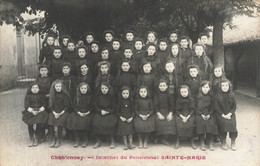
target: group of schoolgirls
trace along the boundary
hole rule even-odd
[[[105,43],[101,44],[95,40],[95,36],[92,32],[85,34],[84,41],[77,42],[85,44],[75,44],[69,36],[63,36],[60,40],[60,46],[54,46],[54,37],[50,34],[46,36],[39,58],[39,75],[35,83],[30,86],[25,98],[25,109],[23,113],[23,121],[27,124],[30,138],[30,147],[35,146],[44,139],[46,124],[52,140],[50,147],[60,147],[62,132],[65,127],[67,133],[74,133],[75,142],[74,147],[78,147],[82,141],[81,147],[87,147],[90,133],[95,134],[96,141],[93,148],[97,148],[101,146],[104,135],[109,137],[111,141],[110,149],[116,148],[115,135],[122,136],[125,150],[137,147],[133,143],[133,137],[136,133],[138,140],[138,148],[148,149],[148,140],[152,137],[155,142],[159,141],[165,145],[169,145],[170,134],[176,137],[174,148],[179,148],[181,138],[188,138],[193,149],[197,148],[193,139],[198,136],[200,143],[200,148],[204,151],[207,143],[210,150],[214,150],[214,138],[220,138],[222,149],[227,150],[226,137],[228,132],[231,139],[231,149],[235,151],[235,141],[237,136],[236,121],[236,103],[230,81],[226,79],[223,67],[219,65],[213,66],[212,46],[207,45],[208,35],[203,33],[200,37],[201,42],[193,45],[193,50],[189,46],[189,38],[184,36],[179,38],[177,32],[170,32],[168,38],[157,39],[157,34],[152,31],[148,31],[146,43],[142,38],[136,37],[133,31],[126,31],[124,41],[115,38],[115,33],[109,30],[104,32]],[[57,128],[57,138],[55,138],[55,128]]]

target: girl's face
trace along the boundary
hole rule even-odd
[[[125,100],[126,99],[129,97],[129,90],[123,90],[122,92],[122,96]]]
[[[141,88],[139,91],[139,95],[143,98],[145,98],[147,95],[147,89],[145,88]]]
[[[88,90],[87,85],[82,85],[80,88],[81,95],[82,94],[86,94]]]
[[[181,96],[183,97],[187,97],[189,92],[188,93],[188,89],[186,88],[181,88],[180,91]]]
[[[102,60],[107,60],[109,57],[109,51],[108,50],[104,50],[101,52],[101,56]]]
[[[173,63],[174,62],[170,62],[165,64],[165,68],[168,73],[173,73],[174,69],[175,71],[175,67]]]
[[[107,94],[109,89],[107,86],[103,85],[101,85],[101,91],[103,94]]]
[[[31,92],[35,94],[39,92],[39,87],[36,83],[36,85],[33,85],[31,88]]]
[[[86,38],[87,43],[91,43],[94,39],[95,38],[91,35],[87,35]]]
[[[143,65],[143,69],[144,73],[150,73],[152,69],[151,64],[148,63],[148,64]]]
[[[218,78],[222,76],[222,68],[220,67],[216,68],[214,70],[214,75]]]
[[[107,74],[108,72],[108,66],[106,65],[101,65],[100,69],[102,74]]]
[[[147,50],[148,56],[153,56],[155,54],[156,50],[155,46],[152,45],[148,47]]]
[[[95,43],[94,42],[91,46],[91,49],[93,53],[97,53],[99,50],[99,46]]]
[[[143,46],[143,43],[140,41],[136,41],[134,46],[135,46],[136,51],[137,50],[141,50]]]
[[[159,47],[159,48],[161,51],[165,51],[167,48],[167,43],[165,42],[160,42]]]
[[[204,50],[203,46],[196,46],[195,49],[195,54],[198,56],[202,56],[204,51]]]
[[[131,59],[131,58],[133,54],[132,50],[130,49],[125,49],[124,54],[125,58]]]
[[[159,85],[159,89],[161,92],[165,92],[166,91],[168,87],[166,83],[167,82],[160,82]]]
[[[87,74],[89,69],[87,65],[83,64],[85,65],[82,65],[80,69],[82,70],[80,71],[84,74]]]
[[[112,46],[114,50],[119,50],[120,46],[120,42],[116,41],[113,41]]]
[[[68,43],[68,50],[70,51],[74,51],[75,49],[75,44],[73,43]]]
[[[86,50],[84,48],[80,48],[79,50],[78,48],[78,55],[80,58],[84,58],[86,55]]]
[[[156,36],[155,38],[155,34],[151,33],[149,33],[147,37],[148,42],[155,42]]]
[[[210,89],[210,88],[209,84],[204,84],[206,85],[202,86],[201,91],[202,89],[202,93],[206,95],[207,93],[208,95],[208,93]]]
[[[192,78],[196,78],[198,75],[198,69],[196,68],[190,68],[189,71],[190,75]]]
[[[106,33],[105,35],[105,39],[107,42],[111,42],[113,39],[113,37],[111,33]]]
[[[54,87],[56,91],[57,92],[61,92],[62,88],[62,87],[61,83],[56,83]]]
[[[63,41],[62,42],[64,46],[67,46],[68,44],[68,40],[70,39],[67,38],[63,38]]]
[[[206,36],[201,36],[201,38],[200,39],[202,44],[207,44],[208,42],[208,37]]]
[[[53,44],[54,46],[54,38],[52,37],[48,37],[47,40],[47,44],[52,46]]]
[[[47,76],[48,72],[48,70],[45,66],[44,68],[40,68],[39,73],[40,71],[40,74],[42,77]]]
[[[176,33],[172,33],[169,38],[171,42],[176,42],[177,40],[177,34]]]
[[[228,92],[230,87],[229,88],[229,83],[227,82],[222,82],[221,85],[221,90],[224,92]]]
[[[124,72],[128,72],[130,68],[130,64],[127,62],[123,62],[121,66],[121,68]]]
[[[53,52],[54,57],[58,59],[59,58],[61,57],[62,53],[60,49],[55,49]]]
[[[180,42],[181,47],[184,48],[188,48],[188,41],[186,39],[182,39]]]
[[[71,70],[69,66],[63,66],[62,69],[63,74],[65,75],[69,75],[70,71]]]
[[[172,51],[173,56],[177,56],[179,51],[179,49],[177,45],[173,45],[171,48],[171,53]]]
[[[133,33],[129,33],[131,32],[127,33],[126,34],[126,40],[129,41],[133,41],[134,36]]]

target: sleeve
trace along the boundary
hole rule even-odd
[[[139,103],[136,99],[135,104],[135,112],[138,116],[140,114],[139,109]]]
[[[27,110],[30,106],[30,100],[29,95],[26,95],[25,97],[24,104],[25,110]]]
[[[212,96],[211,98],[210,106],[209,110],[210,108],[209,115],[212,115],[214,112],[214,101]]]
[[[154,108],[153,101],[151,99],[149,103],[150,107],[150,111],[149,113],[151,116],[154,112]]]
[[[63,102],[64,106],[64,111],[67,112],[68,112],[68,110],[71,105],[70,97],[64,94],[63,97],[64,95],[64,102],[63,100],[64,104]]]
[[[134,103],[133,102],[131,103],[132,107],[131,105],[132,111],[131,117],[134,117],[135,116],[135,112]]]
[[[232,114],[235,113],[236,109],[236,101],[234,97],[232,97],[231,107],[231,111],[230,111]]]
[[[101,109],[99,107],[99,97],[97,96],[94,101],[94,110],[99,113],[101,113]]]
[[[156,93],[153,100],[154,109],[156,113],[159,112],[159,105],[158,96]]]
[[[202,99],[201,98],[197,98],[197,108],[196,106],[197,110],[196,108],[196,114],[201,115],[202,113],[201,109],[203,102],[202,104]]]
[[[121,109],[121,104],[120,99],[116,107],[116,114],[119,118],[121,115],[121,111],[120,107]]]
[[[220,107],[219,99],[216,97],[215,96],[214,103],[214,108],[216,112],[220,115],[224,114],[223,113],[222,109]]]
[[[192,115],[195,113],[196,104],[194,99],[191,99],[189,107],[190,111],[189,115],[191,116]]]
[[[47,107],[47,103],[45,97],[46,96],[41,94],[41,97],[40,98],[42,106],[46,109]]]
[[[175,110],[177,115],[180,116],[181,114],[181,105],[179,99],[176,100]]]
[[[76,113],[80,111],[78,107],[76,97],[75,97],[73,101],[73,106],[74,110]]]
[[[168,100],[169,106],[169,112],[173,113],[174,115],[175,112],[175,108],[174,110],[175,106],[174,97],[173,95],[169,94]]]

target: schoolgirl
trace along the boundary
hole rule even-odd
[[[179,148],[179,145],[180,137],[184,137],[189,139],[192,147],[194,149],[198,148],[195,145],[193,138],[195,135],[196,130],[195,129],[195,111],[196,107],[195,102],[191,94],[188,86],[186,85],[181,85],[179,88],[179,96],[177,97],[175,109],[176,111],[176,123],[178,136],[175,147],[173,148]]]
[[[208,140],[209,138],[209,148],[212,152],[214,149],[213,142],[214,136],[218,135],[218,130],[216,120],[214,113],[214,99],[213,94],[211,89],[211,85],[210,81],[202,81],[200,85],[199,92],[196,99],[197,99],[196,119],[196,130],[198,137],[199,135],[200,142],[200,146],[201,150],[205,151],[206,150],[205,145],[205,138],[206,136]]]
[[[93,132],[96,136],[96,142],[93,148],[97,148],[102,145],[101,144],[100,135],[107,135],[110,137],[111,143],[110,148],[113,149],[116,147],[116,143],[114,137],[114,135],[116,131],[117,118],[115,112],[115,105],[113,89],[112,88],[108,82],[102,82],[100,86],[96,97],[94,103],[94,112],[95,110],[93,121]]]
[[[124,48],[129,47],[133,48],[134,47],[134,43],[135,33],[133,30],[126,30],[125,33],[124,37],[125,35],[125,43],[124,41],[123,46]]]
[[[231,139],[231,148],[234,152],[236,149],[235,142],[237,137],[238,131],[237,132],[236,121],[236,113],[235,115],[236,107],[236,102],[233,91],[232,90],[232,85],[229,80],[225,79],[219,83],[220,88],[219,92],[216,96],[215,100],[214,101],[214,108],[217,113],[216,118],[217,116],[217,121],[219,129],[219,133],[221,137],[221,146],[223,150],[227,150],[226,138],[227,132],[229,132],[229,136]]]
[[[159,136],[160,138],[161,143],[165,145],[169,145],[168,139],[169,135],[176,135],[177,133],[175,120],[174,115],[175,111],[174,106],[175,108],[175,99],[173,95],[169,93],[168,92],[168,85],[167,80],[163,79],[158,80],[157,93],[155,93],[155,94],[153,102],[154,102],[154,109],[157,115],[155,118],[155,126],[156,136]]]
[[[62,66],[64,62],[62,55],[62,47],[58,46],[55,46],[53,49],[53,57],[51,61],[50,62],[49,67],[50,65],[50,70],[51,76],[53,81],[57,79],[60,79],[62,76]]]
[[[28,125],[28,129],[30,140],[30,142],[29,147],[36,146],[38,145],[39,139],[41,139],[43,135],[42,134],[44,130],[44,126],[47,122],[48,118],[48,114],[46,110],[47,107],[45,97],[43,94],[39,93],[40,90],[37,82],[31,84],[31,85],[28,89],[25,97],[24,104],[25,109],[22,113],[23,115],[22,120]],[[34,130],[33,125],[36,125],[36,130]]]
[[[77,51],[76,53],[75,43],[71,40],[69,40],[68,43],[67,47],[67,51],[65,52],[63,57],[64,61],[69,62],[71,65],[71,74],[75,76],[76,72],[75,74],[76,70],[75,72],[75,61],[77,57]]]
[[[189,46],[189,43],[190,39],[186,36],[182,36],[180,39],[180,54],[182,58],[184,68],[186,66],[187,66],[188,61],[189,59],[192,55],[192,51]]]
[[[50,134],[52,139],[52,142],[50,146],[52,148],[57,148],[59,147],[61,143],[61,139],[63,128],[65,128],[68,115],[68,109],[71,105],[71,101],[70,100],[69,95],[61,80],[55,80],[52,84],[50,91],[49,104],[50,110],[48,122]],[[56,127],[58,128],[58,132],[57,139],[55,139],[54,127]]]
[[[124,47],[123,56],[123,60],[128,60],[130,63],[130,67],[131,65],[130,71],[135,74],[137,74],[138,70],[137,63],[136,59],[133,54],[133,49],[130,47]]]
[[[87,57],[87,53],[88,51],[86,46],[82,45],[78,47],[77,50],[77,55],[78,55],[76,59],[74,60],[75,62],[76,76],[79,76],[81,72],[80,67],[83,64],[87,63],[91,64],[91,62],[90,58]],[[89,66],[89,67],[91,71],[91,68],[95,67],[93,66]]]
[[[76,80],[74,76],[72,75],[71,74],[71,64],[67,62],[65,62],[64,64],[63,62],[62,69],[63,77],[62,75],[61,79],[64,85],[64,88],[66,88],[66,90],[69,94],[70,98],[73,100],[75,94],[76,88]]]
[[[121,61],[123,57],[123,53],[121,47],[122,47],[121,44],[122,46],[121,42],[122,43],[119,39],[113,38],[112,43],[112,48],[109,55],[109,59],[110,59],[113,65],[111,67],[111,74],[114,76],[116,76],[118,71],[120,61]]]
[[[145,54],[144,45],[145,47],[144,40],[142,38],[136,37],[134,40],[134,46],[133,55],[136,61],[136,66],[139,67],[141,63],[141,61],[143,58]]]
[[[175,66],[173,61],[172,60],[168,60],[165,64],[165,70],[163,75],[161,75],[161,78],[165,80],[167,80],[167,92],[170,94],[175,96],[176,99],[177,95],[176,96],[177,87],[180,86],[176,83],[179,81],[177,81]]]
[[[203,80],[207,80],[211,79],[209,77],[213,67],[211,60],[205,55],[205,49],[203,44],[195,44],[193,47],[194,54],[188,61],[188,65],[197,65],[199,68],[202,81]]]
[[[95,34],[92,32],[89,32],[85,33],[83,37],[84,39],[83,38],[84,44],[88,49],[89,51],[90,49],[91,44],[95,39]]]
[[[175,67],[175,71],[177,79],[177,84],[179,85],[183,84],[184,80],[184,68],[185,68],[183,63],[182,58],[180,54],[180,48],[178,44],[177,43],[173,43],[175,44],[170,45],[169,50],[170,48],[169,54],[167,60],[169,60],[173,61]]]
[[[37,78],[36,77],[36,81],[38,84],[40,89],[40,93],[42,94],[47,98],[49,96],[50,90],[51,85],[52,81],[51,77],[48,75],[49,71],[49,67],[47,65],[43,64],[38,67],[39,71],[39,74]]]
[[[175,43],[178,43],[178,32],[176,31],[170,31],[168,34],[168,45],[171,45]]]
[[[93,105],[93,97],[91,92],[90,87],[87,83],[83,82],[78,85],[76,92],[76,96],[75,96],[73,104],[74,110],[69,116],[67,120],[67,127],[68,129],[73,131],[74,132],[75,140],[75,144],[73,145],[75,148],[79,146],[80,136],[80,135],[84,136],[82,138],[82,146],[83,148],[87,146],[88,144],[88,138],[91,128],[92,119]]]
[[[102,82],[107,82],[111,85],[109,86],[113,86],[114,77],[110,74],[110,63],[106,61],[103,61],[98,63],[99,73],[96,78],[95,81],[95,89],[98,90],[99,90]]]
[[[197,95],[198,94],[201,81],[200,74],[199,74],[200,72],[198,66],[194,65],[190,65],[187,67],[188,73],[188,75],[185,81],[185,85],[188,85],[192,96],[195,98]]]
[[[40,52],[39,61],[40,64],[45,63],[45,64],[49,64],[52,59],[53,55],[53,51],[55,36],[52,34],[48,34],[46,37],[46,45],[43,45],[43,46]]]
[[[146,37],[147,41],[146,39],[146,45],[151,44],[155,44],[153,45],[157,46],[157,33],[153,31],[149,31],[146,33]]]
[[[210,36],[208,35],[210,34],[205,33],[201,33],[199,36],[199,37],[201,44],[204,44],[205,48],[205,52],[206,56],[210,59],[212,63],[214,63],[213,50],[212,46],[209,45],[208,42]]]
[[[160,60],[161,64],[165,64],[165,63],[167,59],[168,54],[168,50],[167,39],[163,38],[161,39],[159,39],[158,44],[158,51],[156,53],[158,57]]]
[[[60,38],[60,42],[59,42],[61,47],[62,47],[63,50],[61,50],[65,53],[67,50],[68,45],[68,41],[72,39],[71,38],[69,35],[64,35]]]
[[[98,41],[93,41],[90,46],[91,49],[90,50],[89,58],[93,65],[91,66],[93,66],[92,71],[93,74],[92,75],[93,78],[95,79],[98,74],[98,69],[97,65],[99,61],[100,63],[100,45]]]
[[[119,101],[118,101],[116,113],[119,119],[118,123],[118,127],[117,134],[121,136],[122,136],[124,144],[124,150],[131,149],[135,148],[135,145],[133,143],[134,125],[133,121],[135,113],[134,110],[134,105],[133,96],[131,88],[127,87],[128,86],[123,86],[120,90],[121,94],[120,95]],[[129,140],[129,145],[128,143]]]
[[[223,66],[219,65],[216,65],[213,70],[212,83],[212,90],[214,94],[217,94],[219,89],[219,84],[222,80],[226,79],[226,78]]]
[[[80,67],[81,74],[80,72],[80,74],[77,78],[77,85],[78,85],[83,82],[87,83],[89,85],[90,89],[94,89],[94,80],[91,73],[90,74],[89,68],[89,64],[87,63],[83,63]]]
[[[146,86],[143,85],[138,88],[138,94],[135,101],[135,113],[136,115],[134,121],[135,132],[137,133],[139,145],[137,146],[141,149],[142,148],[147,149],[148,147],[148,140],[150,135],[154,130],[155,132],[155,126],[154,111],[153,102],[148,89]]]
[[[105,30],[103,34],[104,40],[104,44],[103,42],[102,48],[107,47],[110,51],[112,47],[112,41],[115,35],[114,31],[110,30]]]

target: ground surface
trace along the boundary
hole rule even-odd
[[[234,152],[230,150],[226,151],[221,150],[219,144],[215,144],[216,150],[212,152],[208,150],[204,152],[199,149],[195,150],[192,150],[187,142],[182,143],[182,147],[176,151],[172,146],[169,147],[158,144],[150,144],[148,150],[138,149],[124,151],[121,143],[118,143],[117,148],[113,150],[109,149],[108,142],[98,149],[92,149],[93,142],[86,148],[72,148],[72,142],[64,141],[59,149],[53,149],[49,148],[50,141],[48,141],[41,144],[37,147],[31,148],[27,147],[29,140],[27,131],[27,127],[22,120],[23,101],[25,92],[25,89],[15,89],[9,91],[1,92],[0,95],[0,161],[0,166],[22,165],[20,166],[31,165],[35,166],[48,165],[58,165],[62,166],[69,165],[201,165],[221,165],[230,166],[241,165],[260,166],[260,99],[253,98],[236,92],[237,106],[237,126],[239,133],[237,141],[237,151]],[[177,159],[173,160],[167,159],[164,160],[160,158],[165,155],[170,156],[205,156],[206,160],[197,160]],[[55,155],[60,156],[81,156],[86,157],[82,161],[78,160],[54,160],[50,158]],[[129,159],[130,156],[158,156],[160,159]],[[104,159],[96,159],[96,156],[115,156],[119,158],[110,160]],[[128,159],[119,159],[122,155],[126,156]],[[92,159],[86,158],[91,156],[95,157]],[[228,144],[230,144],[230,140],[228,140]]]

